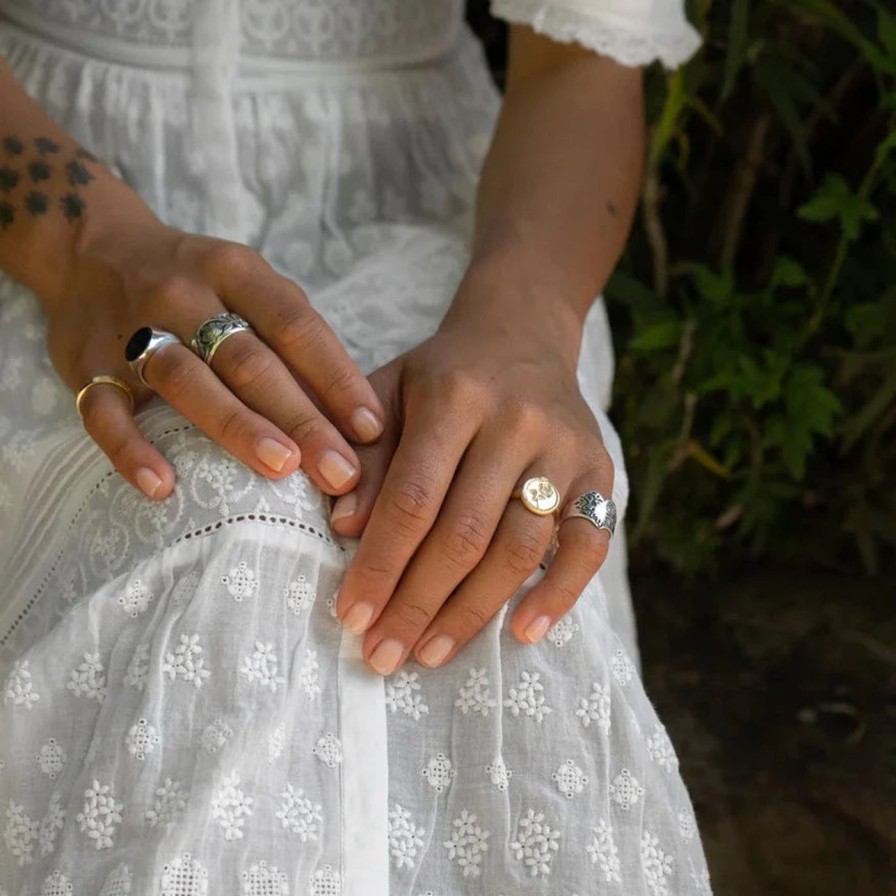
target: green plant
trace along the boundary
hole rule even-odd
[[[629,530],[636,550],[657,555],[683,573],[694,574],[745,555],[875,570],[892,559],[896,538],[896,144],[896,16],[876,0],[836,3],[831,0],[698,0],[691,14],[704,36],[705,48],[686,68],[670,74],[651,71],[648,93],[652,124],[640,219],[623,263],[607,289],[619,357],[614,411],[626,446],[633,488]]]

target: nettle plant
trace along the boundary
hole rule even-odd
[[[694,574],[749,557],[875,572],[893,560],[896,535],[896,10],[876,0],[698,0],[690,13],[706,39],[702,52],[687,67],[670,75],[654,68],[647,79],[652,124],[640,215],[627,254],[607,290],[619,358],[614,410],[626,448],[633,490],[628,523],[636,556],[661,558],[683,573]]]

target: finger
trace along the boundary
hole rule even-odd
[[[249,407],[276,425],[298,444],[302,457],[302,467],[320,488],[329,493],[344,493],[358,481],[359,462],[355,453],[335,427],[330,423],[305,393],[287,368],[274,352],[250,331],[234,333],[223,342],[214,354],[210,365],[219,378]]]
[[[95,384],[84,394],[80,407],[84,428],[124,478],[148,497],[154,499],[163,499],[171,493],[175,479],[174,469],[141,432],[133,416],[131,400],[119,387],[107,384]]]
[[[547,517],[539,517],[525,510],[521,505],[514,503],[507,510],[499,526],[488,554],[445,603],[413,648],[417,658],[424,666],[435,667],[447,663],[481,630],[539,567],[551,542],[554,521]]]
[[[391,596],[411,557],[433,525],[461,458],[477,427],[476,417],[456,402],[453,407],[444,402],[426,401],[408,415],[408,420],[355,556],[345,575],[339,597],[337,612],[348,628],[355,632],[364,631],[374,621]]]
[[[418,549],[381,614],[367,633],[362,652],[374,669],[382,674],[390,674],[397,666],[390,668],[385,663],[398,657],[402,661],[449,597],[486,554],[522,471],[530,460],[531,448],[521,442],[495,444],[493,440],[480,437],[473,441],[459,468],[434,525]],[[542,518],[542,531],[549,535],[553,525]]]
[[[301,459],[300,450],[296,444],[269,421],[244,405],[191,350],[182,345],[175,344],[158,349],[147,361],[143,369],[143,375],[150,387],[176,409],[202,429],[208,436],[249,467],[270,478],[282,478],[295,472]]]
[[[350,492],[339,497],[334,504],[330,519],[331,525],[338,534],[346,537],[357,538],[361,536],[368,521],[377,497],[380,493],[399,439],[398,427],[390,426],[387,419],[385,430],[376,443],[358,448],[357,452],[361,473],[357,486]]]
[[[249,320],[262,338],[314,391],[331,417],[349,438],[364,443],[374,441],[383,431],[384,412],[375,392],[327,323],[310,304],[304,292],[292,281],[278,274],[257,254],[239,244],[223,244],[212,256],[212,276],[226,305]]]
[[[557,533],[557,549],[543,577],[526,596],[512,617],[511,628],[517,639],[525,643],[535,643],[563,616],[573,607],[588,584],[603,564],[609,548],[610,534],[587,520],[579,518],[569,518],[562,521]],[[591,476],[581,478],[569,494],[573,498],[595,487],[595,483],[600,481],[600,471],[595,471]],[[611,484],[598,489],[604,494],[611,494]]]
[[[419,662],[431,667],[446,663],[473,637],[516,592],[538,568],[551,544],[556,520],[554,515],[539,515],[531,511],[519,500],[512,500],[507,506],[487,553],[477,567],[466,577],[418,639],[414,649]],[[565,493],[569,476],[553,471],[566,464],[543,461],[531,465],[518,480],[522,482],[551,470],[549,478],[561,494]]]
[[[376,499],[381,491],[401,433],[399,410],[397,406],[399,377],[401,368],[398,363],[393,362],[371,374],[370,380],[381,399],[384,410],[384,432],[374,444],[357,447],[356,452],[360,461],[361,476],[357,486],[353,491],[340,497],[335,501],[330,518],[331,525],[340,535],[356,538],[361,536],[368,522]]]

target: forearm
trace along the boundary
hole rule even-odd
[[[511,77],[496,133],[484,166],[478,196],[472,260],[468,279],[482,285],[495,302],[544,304],[579,325],[614,268],[629,232],[639,192],[644,140],[641,72],[584,51],[547,44],[530,32],[515,33],[511,58]],[[458,305],[482,295],[483,289],[459,292]]]
[[[125,232],[157,221],[141,199],[61,128],[21,88],[4,59],[0,58],[0,268],[33,290],[45,304],[61,300],[66,280],[75,259],[84,254],[84,245],[100,241],[107,234],[122,237]]]

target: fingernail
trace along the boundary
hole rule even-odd
[[[454,639],[449,636],[444,634],[440,634],[429,640],[418,653],[418,657],[423,664],[430,667],[435,667],[440,665],[445,659],[454,647],[455,643]]]
[[[344,627],[355,634],[360,634],[366,630],[372,620],[374,613],[374,609],[371,605],[364,602],[358,602],[351,606],[345,615],[342,620]]]
[[[277,472],[282,471],[293,452],[288,448],[270,437],[264,437],[259,440],[256,445],[256,455],[264,464]]]
[[[321,474],[333,489],[339,489],[355,476],[356,470],[354,466],[339,453],[333,450],[324,452],[320,460],[318,467]]]
[[[552,622],[551,617],[543,615],[533,620],[525,630],[524,634],[531,643],[534,643],[541,639],[550,627]]]
[[[154,498],[159,489],[162,485],[162,481],[158,475],[152,470],[145,467],[141,467],[136,471],[135,478],[140,489],[150,498]]]
[[[374,651],[369,660],[370,665],[380,674],[385,676],[394,672],[400,662],[405,650],[404,645],[394,639],[388,638],[380,643]]]
[[[331,514],[331,523],[334,523],[342,519],[353,516],[357,509],[358,500],[356,492],[351,492],[338,498],[333,507]]]
[[[351,417],[351,423],[353,428],[361,440],[366,442],[375,440],[383,431],[383,424],[367,407],[360,407],[354,411]]]

